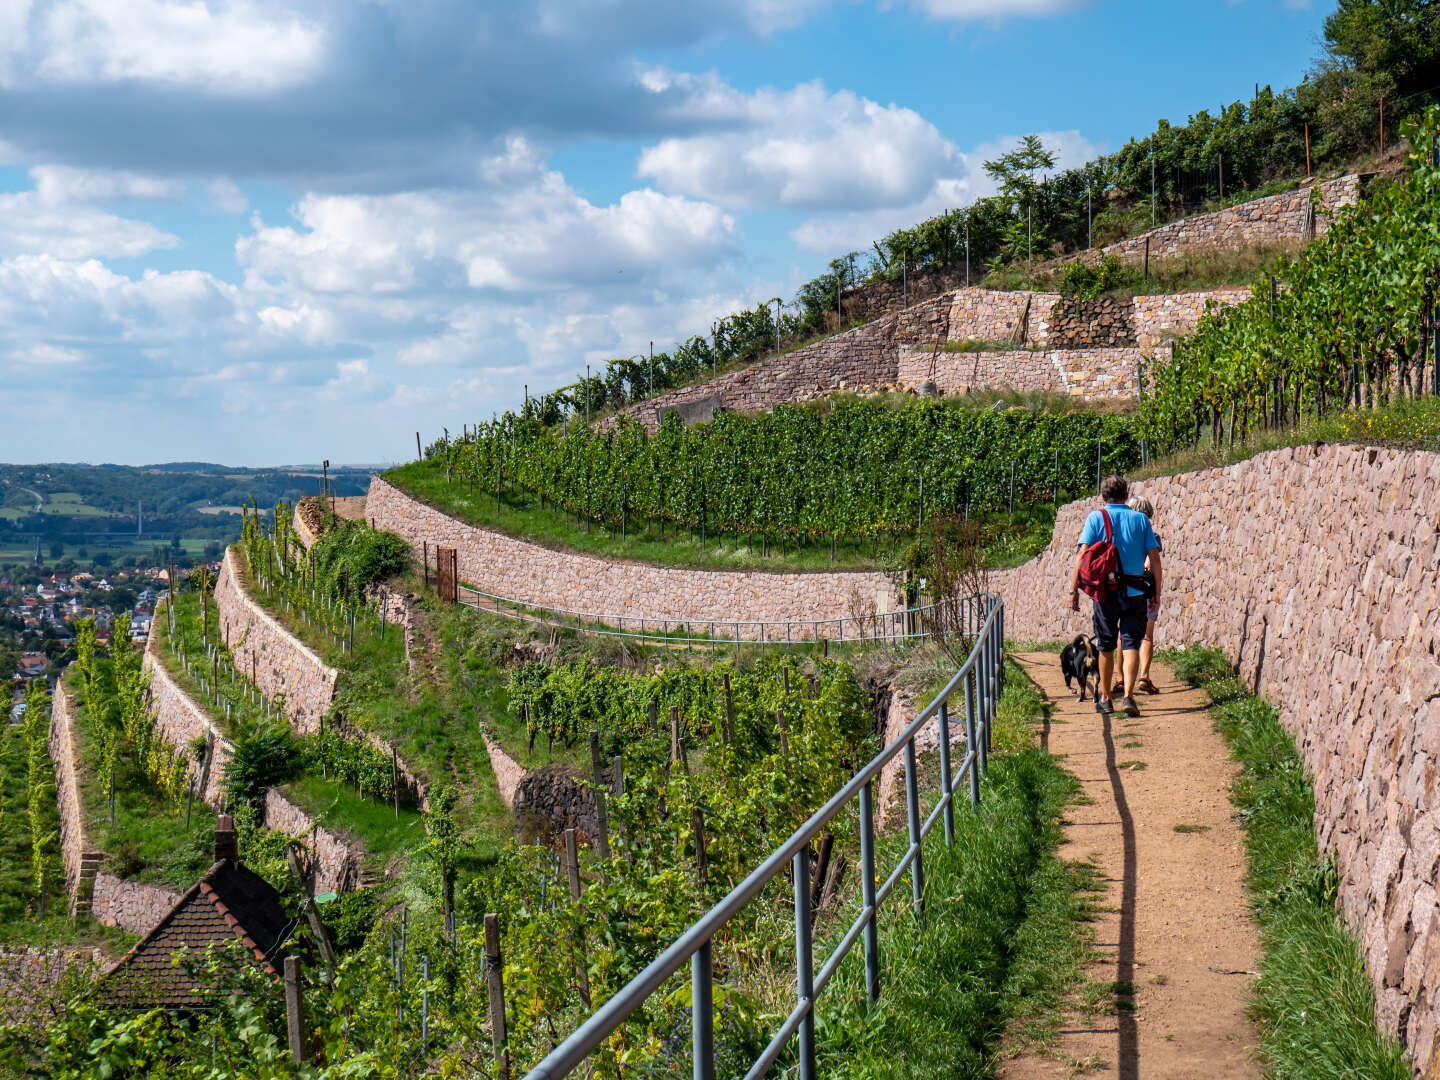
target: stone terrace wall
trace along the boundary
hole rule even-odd
[[[59,816],[59,840],[67,887],[73,898],[81,881],[83,856],[88,851],[80,800],[77,747],[72,710],[76,707],[62,679],[58,682],[53,696],[48,738],[48,749],[54,768]],[[85,882],[87,894],[89,882]]]
[[[1043,351],[1017,350],[1002,352],[942,353],[935,357],[932,375],[930,352],[922,349],[901,349],[896,382],[901,389],[915,390],[928,378],[941,394],[961,394],[973,389],[1000,389],[1067,394],[1089,400],[1135,396],[1138,368],[1144,355],[1138,347]]]
[[[1050,313],[1048,344],[1057,349],[1091,349],[1131,347],[1137,345],[1133,302],[1104,297],[1095,299],[1063,298],[1055,302]]]
[[[265,826],[287,836],[303,836],[314,865],[314,893],[351,891],[358,886],[363,868],[363,856],[359,849],[353,848],[336,835],[317,825],[310,816],[272,788],[265,796]]]
[[[1142,350],[1151,351],[1170,343],[1175,338],[1192,332],[1205,312],[1207,303],[1212,301],[1222,306],[1233,306],[1248,301],[1252,295],[1250,287],[1236,287],[1168,294],[1134,297],[1133,315],[1136,334],[1136,342]]]
[[[888,575],[876,572],[786,573],[687,570],[605,559],[552,550],[461,523],[412,498],[377,476],[372,479],[367,508],[377,527],[397,533],[418,550],[423,543],[457,548],[460,578],[478,588],[529,604],[634,619],[685,621],[696,624],[734,620],[804,621],[846,618],[855,615],[899,608],[895,584]]]
[[[198,782],[203,767],[187,750],[192,739],[209,736],[214,749],[204,791],[196,791],[206,803],[219,808],[222,797],[222,784],[226,767],[234,748],[214,724],[207,712],[180,687],[166,667],[160,654],[159,635],[163,606],[157,606],[143,659],[144,667],[151,675],[152,706],[158,729],[170,743],[184,750],[188,771],[192,779]]]
[[[268,697],[284,692],[286,711],[299,732],[308,733],[317,730],[334,697],[337,672],[248,595],[242,585],[236,551],[228,549],[215,588],[221,634],[239,671],[250,674],[252,682]]]
[[[1321,212],[1311,215],[1311,186],[1249,202],[1209,214],[1200,215],[1162,226],[1145,234],[1104,247],[1100,253],[1131,261],[1143,259],[1148,241],[1151,259],[1228,250],[1241,250],[1259,245],[1303,244],[1326,233],[1332,216],[1339,207],[1358,203],[1360,178],[1353,175],[1319,183]]]
[[[838,390],[857,387],[886,386],[894,384],[898,346],[905,344],[932,344],[947,338],[950,301],[948,294],[795,351],[714,379],[652,398],[617,411],[617,415],[642,421],[652,432],[657,427],[656,412],[715,396],[717,407],[740,412],[764,411],[777,404],[805,402]],[[616,417],[608,417],[595,425],[602,430],[615,427]],[[374,519],[373,508],[367,503],[367,513]]]
[[[125,880],[105,871],[96,876],[91,914],[103,924],[141,935],[149,932],[174,906],[181,894],[162,886]]]
[[[981,288],[965,288],[951,294],[948,322],[948,341],[964,341],[1009,342],[1042,345],[1049,341],[1051,312],[1061,298],[1059,294],[993,290]]]
[[[1347,446],[1304,447],[1271,452],[1234,466],[1145,482],[1137,487],[1153,501],[1166,552],[1164,602],[1156,640],[1161,647],[1197,642],[1225,648],[1247,682],[1278,705],[1315,781],[1317,831],[1323,850],[1336,852],[1343,877],[1340,900],[1347,920],[1357,931],[1378,996],[1380,1025],[1405,1035],[1421,1073],[1440,1060],[1434,1049],[1440,1026],[1440,923],[1436,889],[1440,860],[1440,516],[1440,455]],[[1066,610],[1075,540],[1093,501],[1061,508],[1051,548],[1034,560],[991,581],[1006,600],[1007,633],[1018,639],[1060,639],[1088,629],[1088,618]]]

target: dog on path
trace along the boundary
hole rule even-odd
[[[1061,652],[1061,669],[1067,689],[1072,689],[1072,680],[1079,680],[1079,700],[1086,700],[1087,684],[1092,678],[1097,700],[1099,695],[1099,655],[1095,638],[1078,634]]]

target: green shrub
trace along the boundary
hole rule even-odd
[[[300,755],[289,727],[282,723],[257,724],[234,740],[231,758],[226,768],[225,789],[230,798],[241,803],[257,803],[269,788],[290,779],[298,770]]]
[[[410,563],[410,550],[406,541],[394,533],[373,529],[361,522],[340,521],[317,541],[313,549],[317,575],[336,592],[351,597],[362,595],[367,587],[404,572]]]

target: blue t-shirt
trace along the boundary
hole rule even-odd
[[[1146,555],[1161,546],[1153,530],[1151,520],[1145,515],[1122,504],[1106,504],[1106,510],[1111,518],[1112,540],[1116,548],[1124,574],[1139,577],[1143,572]],[[1090,513],[1078,542],[1081,547],[1104,540],[1105,530],[1101,512],[1097,510]],[[1142,590],[1130,585],[1126,595],[1133,596],[1142,595]]]

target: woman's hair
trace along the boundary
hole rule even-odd
[[[1148,518],[1153,518],[1154,512],[1153,504],[1147,498],[1141,495],[1137,495],[1130,498],[1128,502],[1129,508],[1143,514]]]

